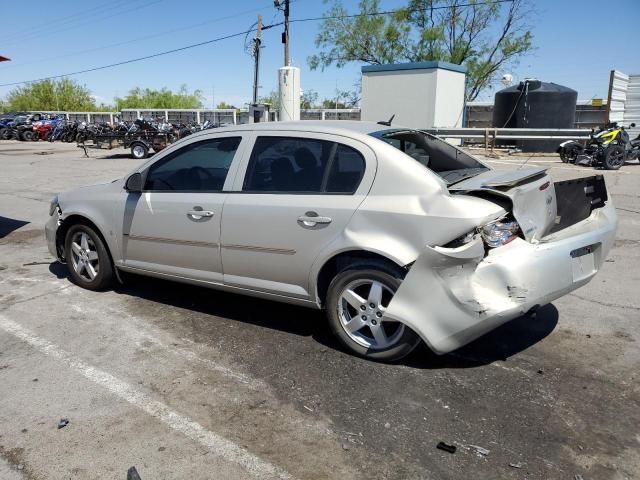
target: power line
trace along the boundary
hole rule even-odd
[[[269,7],[265,6],[243,11],[238,13],[201,22],[169,30],[165,30],[159,33],[122,41],[117,43],[102,46],[62,55],[44,58],[32,61],[9,65],[3,67],[3,71],[5,71],[23,66],[41,63],[53,60],[62,59],[115,47],[125,45],[149,39],[160,37],[165,37],[169,34],[194,28],[234,18],[258,11]]]
[[[67,23],[71,20],[72,22],[75,17],[84,16],[90,13],[94,13],[98,11],[113,9],[118,3],[123,4],[127,3],[130,0],[122,0],[109,5],[102,4],[92,8],[66,16],[47,20],[47,21],[33,25],[31,25],[27,28],[6,34],[6,38],[13,38],[34,29],[55,25],[57,28],[61,24]]]
[[[214,39],[160,52],[153,54],[106,65],[64,74],[50,76],[41,78],[10,83],[0,84],[0,87],[13,86],[22,84],[54,79],[97,71],[123,65],[137,62],[210,44],[254,32],[257,28],[251,28],[247,30]],[[303,22],[355,17],[379,15],[388,15],[398,13],[402,11],[416,11],[439,10],[454,7],[450,6],[441,6],[439,7],[430,7],[407,10],[402,9],[379,12],[370,12],[362,14],[353,14],[334,16],[313,17],[300,19],[294,19],[288,21],[292,22]],[[511,3],[515,0],[496,0],[489,1],[456,5],[455,8],[483,5],[490,5],[500,3]],[[284,24],[284,22],[278,22],[268,25],[261,26],[263,31]]]
[[[56,33],[72,30],[85,25],[89,23],[93,24],[98,21],[102,21],[128,13],[142,9],[159,3],[165,0],[156,0],[149,3],[142,4],[135,7],[119,11],[110,15],[89,19],[78,19],[83,21],[74,25],[75,21],[72,21],[72,25],[67,25],[65,28],[57,29]],[[7,42],[3,45],[11,45],[17,43],[24,43],[34,39],[38,39],[42,37],[42,32],[33,32],[13,41]],[[109,8],[109,10],[113,10],[113,8]]]
[[[56,75],[29,80],[4,84],[0,84],[0,87],[19,85],[25,83],[29,83],[60,78],[86,73],[92,72],[136,62],[186,50],[232,38],[242,36],[257,30],[253,28],[248,30],[220,37],[214,39],[185,46],[145,56],[127,60],[111,64],[78,71],[64,74]],[[284,24],[282,22],[261,27],[263,31],[270,28]]]

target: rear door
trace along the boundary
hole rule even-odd
[[[239,154],[242,142],[242,134],[195,139],[151,164],[143,174],[145,181],[142,194],[128,193],[124,207],[122,244],[123,248],[124,266],[159,273],[218,283],[222,283],[222,268],[220,254],[220,228],[223,206],[226,196],[223,186],[232,184],[231,174],[234,158]]]
[[[344,232],[346,225],[367,194],[374,176],[376,163],[373,151],[363,143],[349,138],[298,132],[257,133],[251,152],[246,154],[235,184],[225,203],[222,222],[222,258],[225,284],[305,299],[309,297],[309,276],[312,265],[319,253]]]

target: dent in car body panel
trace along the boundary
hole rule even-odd
[[[558,233],[544,238],[538,243],[530,243],[522,239],[517,239],[506,245],[489,251],[486,258],[480,237],[459,248],[426,247],[411,268],[385,313],[387,318],[405,323],[415,330],[436,353],[442,354],[454,350],[502,324],[527,312],[539,305],[544,305],[587,283],[597,273],[613,243],[617,224],[615,209],[610,201],[605,207],[594,211],[588,219]],[[577,273],[572,253],[589,245],[592,254],[592,270]]]

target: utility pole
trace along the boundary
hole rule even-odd
[[[254,40],[254,49],[253,53],[255,62],[254,65],[254,74],[253,97],[253,105],[257,104],[258,100],[259,76],[259,67],[260,57],[261,41],[262,19],[261,15],[258,15],[258,20],[257,25],[256,36]]]
[[[285,22],[284,27],[284,34],[283,38],[284,46],[284,66],[290,66],[289,45],[289,8],[290,0],[285,0],[284,15]]]
[[[290,0],[274,0],[274,5],[278,10],[283,6],[284,16],[284,30],[282,34],[282,42],[284,45],[284,65],[285,67],[290,65],[289,44],[289,22],[290,4]]]

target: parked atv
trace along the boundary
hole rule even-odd
[[[614,122],[605,125],[605,127],[593,129],[585,146],[574,140],[563,142],[557,150],[563,163],[572,163],[585,166],[601,167],[611,170],[617,170],[628,160],[637,159],[640,153],[640,149],[637,145],[633,146],[640,138],[630,141],[629,136],[624,127]],[[629,127],[635,127],[635,123],[631,123]]]
[[[10,124],[11,120],[6,119],[4,120],[0,120],[0,140],[5,140],[9,139],[9,135],[11,134],[11,128]]]

